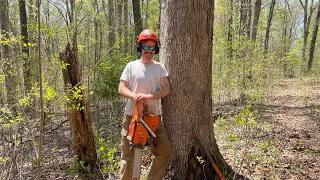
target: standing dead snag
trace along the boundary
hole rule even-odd
[[[94,139],[92,124],[90,113],[90,108],[89,103],[85,101],[85,94],[81,86],[82,83],[78,83],[81,81],[81,77],[76,54],[76,47],[71,48],[69,42],[65,49],[65,51],[59,54],[60,61],[67,65],[66,68],[62,69],[65,87],[67,88],[71,86],[78,90],[76,97],[70,98],[72,100],[68,102],[68,111],[67,116],[71,127],[72,133],[74,140],[74,153],[78,156],[79,160],[84,161],[92,167],[96,167],[96,162],[97,158]]]

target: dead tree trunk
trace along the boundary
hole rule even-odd
[[[90,107],[89,103],[85,101],[85,95],[84,90],[80,88],[81,84],[81,77],[77,59],[75,57],[76,52],[75,47],[71,48],[70,43],[68,43],[63,53],[60,53],[60,61],[68,64],[66,68],[67,69],[63,69],[63,75],[64,79],[65,87],[74,87],[79,90],[78,94],[78,98],[70,97],[70,100],[68,104],[68,112],[67,114],[71,129],[74,140],[74,152],[80,160],[84,161],[92,167],[95,168],[96,166],[97,155],[96,154],[94,138],[91,118],[90,113]]]

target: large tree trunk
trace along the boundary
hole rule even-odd
[[[250,35],[251,41],[252,39],[255,43],[257,34],[257,28],[259,20],[261,7],[261,0],[256,0],[254,8],[254,15],[252,24],[251,37]]]
[[[23,66],[24,78],[24,86],[25,94],[26,94],[30,91],[31,87],[31,70],[30,68],[31,66],[29,62],[29,58],[28,31],[27,22],[26,5],[25,0],[19,0],[19,4],[20,20],[20,24],[22,40],[22,54],[24,62]]]
[[[132,0],[132,4],[134,17],[135,33],[136,38],[140,33],[141,31],[142,33],[142,22],[140,8],[140,1],[138,0]]]
[[[74,152],[80,160],[84,161],[92,167],[96,167],[96,163],[97,157],[96,153],[94,137],[90,112],[90,106],[88,102],[86,102],[84,90],[80,90],[79,94],[83,97],[79,99],[70,98],[72,99],[68,104],[68,112],[67,114],[71,129],[74,140]],[[80,71],[78,65],[78,61],[76,57],[77,52],[77,47],[75,44],[72,49],[69,42],[64,52],[60,54],[60,61],[69,64],[63,72],[64,81],[66,88],[70,86],[79,88],[81,79]]]
[[[266,54],[268,50],[269,41],[270,33],[270,31],[273,15],[274,9],[276,1],[277,0],[272,0],[270,7],[269,13],[267,21],[267,25],[266,30],[264,42],[264,50]]]
[[[314,55],[315,45],[317,37],[318,30],[319,26],[320,12],[320,3],[318,3],[317,13],[315,22],[312,34],[312,38],[310,42],[310,47],[309,54],[307,62],[307,71],[310,71],[312,67],[313,57]]]
[[[171,1],[161,0],[161,44],[160,60],[167,68],[169,72],[171,89],[171,94],[162,100],[163,119],[172,147],[172,163],[170,171],[173,171],[172,180],[191,179],[204,179],[204,172],[206,172],[205,179],[214,179],[216,176],[213,169],[207,161],[204,171],[195,156],[201,153],[198,148],[194,149],[195,144],[191,137],[192,133],[197,133],[204,145],[210,152],[221,172],[226,176],[235,173],[225,161],[219,151],[215,138],[212,117],[212,41],[213,35],[214,1],[210,0],[193,0]],[[208,159],[202,153],[204,160]]]

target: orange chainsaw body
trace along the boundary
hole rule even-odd
[[[142,118],[145,122],[154,133],[158,127],[160,122],[160,119],[158,115],[149,115],[147,112],[147,108],[148,107],[144,106],[143,115],[139,115],[139,103],[136,103],[133,116],[129,126],[129,132],[127,138],[129,141],[131,145],[138,145],[142,146],[146,145],[147,142],[150,137],[153,141],[153,138],[148,130],[142,122],[141,120]]]

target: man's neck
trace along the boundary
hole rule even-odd
[[[144,64],[150,64],[154,61],[152,59],[148,59],[144,58],[141,57],[141,62]]]

